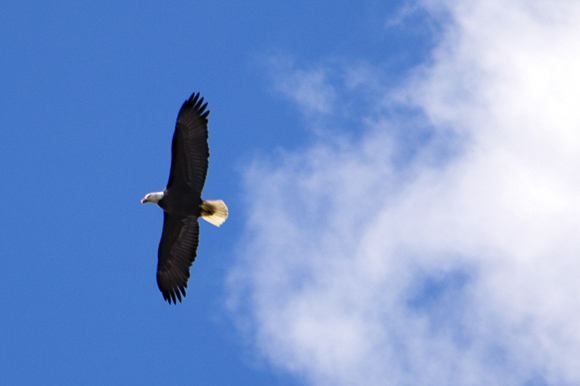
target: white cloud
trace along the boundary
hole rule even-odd
[[[322,113],[326,114],[331,113],[335,95],[334,87],[327,80],[327,71],[323,68],[311,69],[309,70],[297,69],[293,60],[287,56],[279,55],[271,57],[268,61],[268,66],[271,71],[277,90],[289,97],[306,113],[310,114],[317,113]]]
[[[232,293],[239,312],[249,319],[250,332],[262,354],[277,366],[301,375],[315,385],[563,385],[580,383],[580,328],[580,107],[580,3],[573,1],[430,1],[427,10],[447,8],[452,19],[433,55],[433,62],[415,71],[405,86],[374,99],[374,112],[391,103],[420,109],[432,125],[431,142],[418,144],[416,154],[404,166],[394,161],[398,155],[397,119],[370,114],[359,119],[367,134],[361,139],[317,144],[304,152],[282,156],[282,165],[272,166],[256,163],[247,174],[248,216],[248,244],[232,276]],[[281,90],[296,98],[306,114],[331,115],[341,98],[337,88],[363,83],[366,75],[355,76],[350,68],[342,86],[330,84],[323,70],[291,70]],[[437,138],[456,138],[454,156],[439,164],[432,159],[445,144]],[[318,106],[316,92],[322,90],[323,105]]]

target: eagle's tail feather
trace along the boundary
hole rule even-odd
[[[202,202],[201,207],[201,217],[205,220],[214,225],[219,227],[226,220],[228,216],[228,209],[224,201],[220,200],[208,200]]]

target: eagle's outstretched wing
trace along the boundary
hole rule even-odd
[[[198,218],[195,216],[182,216],[164,212],[164,221],[163,230],[158,252],[157,282],[165,300],[171,304],[182,300],[182,296],[186,295],[187,282],[190,276],[189,270],[196,257],[196,251],[198,246],[199,232]]]
[[[207,104],[203,104],[204,98],[199,99],[199,93],[194,93],[182,106],[178,115],[172,143],[172,157],[170,173],[167,189],[175,188],[186,190],[191,190],[195,193],[200,196],[204,186],[208,168],[209,149],[208,142],[208,119],[209,111],[205,111]]]

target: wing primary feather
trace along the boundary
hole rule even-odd
[[[188,102],[194,104],[195,104],[200,95],[199,91],[198,93],[194,93],[190,96],[189,100],[186,101],[186,103]]]
[[[192,103],[196,107],[193,107],[197,110],[199,110],[199,107],[203,104],[204,98],[199,96],[201,95],[198,92],[195,99]]]

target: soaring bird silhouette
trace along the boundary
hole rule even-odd
[[[201,196],[207,174],[209,153],[208,138],[208,116],[207,105],[197,92],[183,103],[178,115],[172,143],[172,159],[169,180],[165,189],[160,192],[149,193],[142,199],[141,203],[153,202],[164,210],[163,230],[158,252],[157,282],[165,300],[171,303],[181,302],[186,293],[187,283],[190,276],[189,270],[196,256],[199,239],[199,229],[198,218],[200,217],[219,227],[228,217],[228,208],[222,200],[202,200]]]

